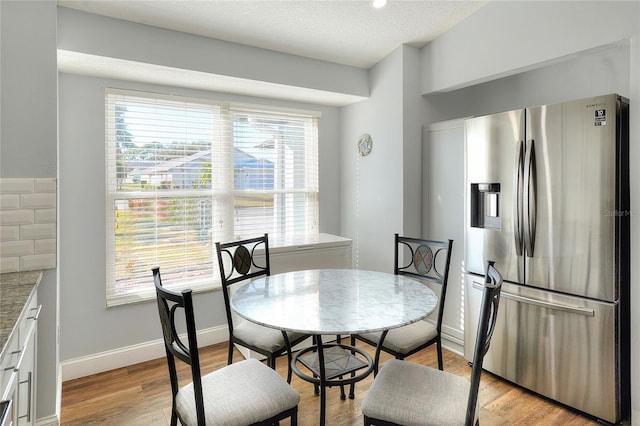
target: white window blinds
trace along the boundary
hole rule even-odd
[[[248,238],[269,233],[271,242],[296,240],[318,232],[317,114],[240,106],[152,94],[106,89],[107,205],[107,239],[108,243],[107,276],[107,305],[114,305],[155,297],[150,268],[160,265],[165,285],[198,290],[220,285],[214,242]]]

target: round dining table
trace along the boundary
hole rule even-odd
[[[422,320],[434,310],[437,304],[437,296],[427,285],[406,276],[374,271],[354,269],[319,269],[287,272],[257,278],[238,288],[231,298],[231,307],[240,317],[257,324],[287,332],[296,332],[314,335],[314,345],[299,351],[292,357],[291,366],[296,375],[314,384],[321,396],[320,424],[325,425],[325,387],[351,385],[350,397],[353,398],[353,384],[376,370],[381,345],[388,330]],[[339,343],[323,343],[322,335],[341,335],[360,334],[378,331],[383,332],[374,359],[362,349]],[[300,362],[313,373],[309,375],[296,366]]]

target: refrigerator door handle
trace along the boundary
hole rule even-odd
[[[580,306],[576,306],[557,303],[547,301],[514,294],[501,290],[501,297],[518,302],[554,310],[564,312],[586,316],[595,317],[595,310],[591,308]],[[483,285],[475,281],[473,283],[473,287],[479,290],[483,290]]]
[[[525,252],[528,257],[533,257],[534,253],[536,226],[536,199],[537,195],[536,180],[536,161],[534,139],[527,142],[525,157],[525,162],[526,166],[524,174],[524,194],[523,198],[525,223],[524,226],[524,238]]]
[[[516,255],[520,257],[523,253],[522,247],[523,245],[522,235],[523,229],[523,217],[522,200],[524,165],[524,141],[518,141],[517,144],[514,172],[514,198],[513,207],[514,205],[513,217],[514,239]]]

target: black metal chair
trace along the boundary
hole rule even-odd
[[[228,365],[233,362],[234,343],[265,356],[269,366],[275,369],[277,357],[287,354],[288,362],[287,382],[291,383],[291,353],[289,349],[309,337],[308,334],[284,332],[266,327],[247,321],[234,321],[234,316],[230,306],[231,286],[257,277],[270,275],[270,268],[268,234],[263,234],[265,236],[225,243],[216,242],[216,247],[222,284],[229,334]],[[264,261],[257,264],[255,256],[257,249],[262,249],[264,254]]]
[[[494,262],[489,261],[487,266],[477,335],[470,381],[454,374],[411,362],[392,359],[385,363],[376,377],[361,406],[365,425],[461,425],[470,426],[479,424],[478,415],[478,394],[484,356],[488,350],[497,317],[502,281],[501,274],[494,268]]]
[[[441,331],[453,241],[438,241],[405,237],[395,234],[395,246],[394,273],[411,276],[423,281],[435,284],[441,285],[435,325],[425,319],[399,328],[389,330],[384,340],[381,350],[392,355],[397,359],[401,360],[435,343],[437,345],[438,369],[443,370]],[[351,344],[354,345],[357,339],[373,346],[377,346],[382,334],[381,332],[351,335]],[[406,250],[409,260],[404,266],[399,265],[399,250]]]
[[[172,393],[172,404],[171,425],[176,426],[178,418],[182,425],[272,425],[283,419],[290,418],[292,426],[297,424],[297,414],[300,397],[282,378],[277,372],[254,359],[245,360],[201,376],[192,298],[192,292],[189,288],[178,293],[163,288],[159,269],[152,268],[159,313],[164,339]],[[190,366],[192,382],[180,388],[176,365],[176,358]],[[186,333],[187,343],[185,344],[177,330],[176,322],[181,325],[186,323]]]

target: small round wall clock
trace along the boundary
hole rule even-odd
[[[358,139],[357,146],[358,152],[361,156],[365,156],[369,154],[371,152],[372,148],[372,144],[373,144],[371,136],[368,134],[364,134]]]

